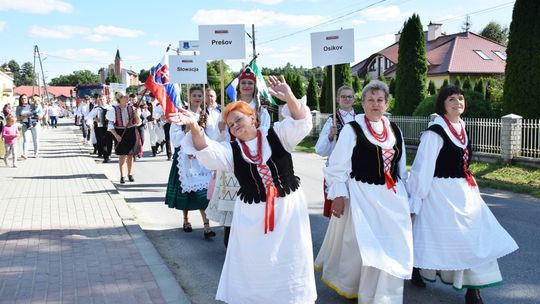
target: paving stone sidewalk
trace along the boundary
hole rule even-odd
[[[187,303],[185,296],[159,256],[125,206],[125,202],[83,146],[81,137],[67,121],[56,129],[42,129],[39,158],[30,157],[18,162],[18,168],[5,167],[0,161],[0,303]],[[19,156],[23,148],[19,145]]]

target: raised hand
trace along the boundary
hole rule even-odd
[[[296,100],[296,98],[292,92],[292,91],[288,84],[287,84],[283,75],[281,75],[279,79],[275,76],[269,76],[268,81],[269,86],[268,87],[270,94],[275,97],[279,99],[287,102],[291,101]]]
[[[181,108],[179,108],[177,113],[171,113],[169,116],[170,121],[178,125],[189,125],[196,124],[197,120],[193,113],[185,109]]]

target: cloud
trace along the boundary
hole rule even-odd
[[[83,49],[68,49],[50,52],[46,52],[45,55],[53,57],[58,57],[64,59],[82,62],[93,63],[97,63],[104,64],[112,62],[112,56],[110,51],[105,51],[99,50],[92,48],[85,48]]]
[[[408,12],[401,12],[399,6],[395,5],[389,5],[385,6],[370,8],[363,11],[359,12],[358,17],[359,15],[360,19],[354,19],[352,24],[360,24],[368,22],[380,22],[397,21],[401,21],[412,13]]]
[[[28,32],[31,36],[38,37],[48,38],[63,39],[69,39],[77,35],[86,35],[90,33],[90,29],[85,27],[75,26],[59,25],[61,26],[53,26],[48,28],[35,25],[29,28]]]
[[[313,15],[291,15],[256,9],[258,10],[241,10],[230,9],[226,10],[198,10],[192,18],[197,24],[237,24],[240,17],[244,24],[254,24],[259,27],[268,26],[276,24],[284,24],[290,27],[305,27],[321,23],[329,19],[327,16]]]
[[[168,42],[156,40],[151,40],[147,42],[147,45],[154,47],[166,48],[170,43]]]
[[[240,0],[243,2],[253,2],[261,4],[272,5],[278,4],[284,1],[282,0]]]
[[[142,31],[133,29],[110,26],[101,25],[94,28],[94,30],[95,34],[102,35],[106,35],[119,37],[130,38],[135,38],[140,36],[144,34],[144,32]]]
[[[101,25],[94,28],[76,26],[62,25],[47,27],[33,25],[28,30],[29,34],[34,37],[38,37],[60,39],[70,39],[77,36],[81,36],[93,42],[101,42],[110,40],[112,37],[135,38],[144,34],[144,32],[140,30]]]
[[[0,32],[4,30],[5,29],[6,23],[5,21],[0,21]]]
[[[28,13],[47,14],[52,12],[57,11],[61,13],[69,13],[73,11],[73,6],[67,2],[56,0],[20,0],[16,1],[12,0],[0,0],[0,11],[5,11],[14,10],[19,11],[24,13]]]

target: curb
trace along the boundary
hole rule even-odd
[[[153,275],[165,301],[170,304],[189,304],[191,303],[181,287],[174,277],[172,273],[142,229],[136,221],[123,196],[119,194],[117,189],[108,178],[104,185],[108,195],[112,200],[124,227],[134,242],[141,255],[148,266]],[[90,147],[80,142],[81,138],[76,134],[80,135],[79,130],[73,129],[74,135],[79,142],[78,145],[82,152],[89,152]]]

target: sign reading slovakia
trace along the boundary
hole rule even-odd
[[[345,29],[341,30],[311,33],[311,43],[312,67],[348,63],[354,62],[354,33],[353,29]]]
[[[188,84],[207,84],[207,67],[205,59],[200,56],[171,55],[170,55],[169,56],[169,65],[170,81],[175,83]]]
[[[200,53],[206,60],[229,59],[245,59],[246,55],[245,36],[245,26],[242,24],[234,24],[232,25],[199,25],[199,37]]]
[[[199,41],[195,40],[180,40],[179,43],[179,51],[199,51],[200,49]]]

